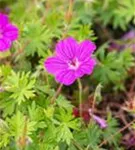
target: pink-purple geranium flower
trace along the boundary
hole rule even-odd
[[[7,15],[0,13],[0,52],[3,52],[8,50],[11,46],[13,41],[17,39],[18,37],[18,28],[12,24],[11,24]]]
[[[63,40],[59,41],[57,45],[56,46],[56,52],[55,56],[51,57],[50,57],[46,60],[44,64],[47,71],[55,76],[56,81],[57,81],[65,85],[71,85],[76,79],[81,77],[84,75],[90,75],[93,71],[96,61],[95,59],[91,57],[92,54],[96,48],[95,44],[89,40],[86,40],[80,43],[77,43],[77,41],[71,37],[70,37]]]

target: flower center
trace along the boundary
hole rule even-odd
[[[79,68],[80,64],[80,63],[76,57],[75,59],[71,60],[68,64],[69,68],[73,70],[77,70]]]

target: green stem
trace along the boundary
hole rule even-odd
[[[82,87],[81,80],[80,79],[76,80],[78,81],[79,95],[79,106],[80,118],[82,115]]]
[[[54,104],[56,99],[60,93],[62,89],[63,85],[64,84],[60,84],[55,94],[52,98],[51,100],[51,104]]]
[[[70,23],[72,18],[73,12],[73,0],[69,0],[69,6],[68,11],[66,15],[66,19],[68,24]]]
[[[49,84],[49,88],[50,86],[48,76],[47,72],[45,70],[45,79],[48,86]]]
[[[72,142],[78,150],[83,150],[83,148],[78,144],[80,143],[78,143],[74,140],[72,140]]]

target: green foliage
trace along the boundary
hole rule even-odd
[[[23,35],[24,35],[23,39],[24,37],[24,43],[26,43],[26,49],[25,47],[26,55],[32,55],[32,56],[36,53],[40,56],[44,56],[48,48],[47,46],[51,43],[51,39],[53,35],[52,31],[47,28],[47,27],[43,25],[39,22],[34,22],[27,24],[24,28]]]
[[[96,80],[100,82],[104,85],[111,83],[116,84],[116,86],[119,82],[120,86],[119,88],[122,89],[124,88],[122,84],[123,84],[123,82],[127,77],[127,72],[133,65],[134,59],[130,51],[130,48],[129,50],[127,49],[121,52],[117,52],[115,51],[107,53],[106,50],[107,46],[108,47],[106,43],[105,45],[101,46],[96,53],[96,54],[98,60],[98,64],[94,72],[94,75],[93,75]]]
[[[79,25],[75,23],[77,22],[73,22],[71,25],[71,29],[69,29],[69,33],[67,33],[71,36],[75,37],[78,41],[82,41],[83,39],[87,39],[96,40],[97,39],[94,34],[93,30],[92,30],[90,25]]]
[[[74,134],[76,141],[79,145],[81,147],[87,150],[103,150],[100,146],[99,148],[100,143],[104,141],[104,140],[108,140],[107,141],[111,146],[113,143],[113,147],[119,148],[118,147],[118,145],[120,141],[121,135],[120,133],[117,133],[118,129],[118,123],[116,119],[112,118],[113,117],[109,114],[108,113],[107,124],[107,128],[101,130],[97,124],[92,121],[89,123],[88,128],[82,130],[78,132],[78,131]],[[113,135],[116,134],[113,138],[112,139],[112,135]],[[76,150],[75,148],[72,150]]]
[[[9,142],[10,136],[11,136],[9,131],[10,131],[8,126],[6,122],[4,120],[0,119],[0,148],[5,147],[6,147]]]
[[[69,145],[72,139],[73,139],[73,135],[70,129],[78,130],[79,128],[79,124],[78,119],[75,119],[72,114],[72,110],[70,109],[71,110],[66,110],[62,108],[60,109],[59,110],[59,114],[56,115],[56,116],[59,126],[57,129],[57,135],[58,141],[62,141],[67,143]]]
[[[25,133],[26,135],[24,136],[28,136],[31,135],[34,130],[35,132],[35,123],[36,122],[27,120],[27,116],[25,116],[20,112],[18,111],[14,116],[13,114],[12,118],[8,118],[7,121],[10,127],[10,135],[14,137],[15,137],[16,141],[17,140],[22,136],[23,136],[24,133],[23,133],[25,129],[25,125],[27,126],[26,129],[27,128],[25,132],[27,133]]]
[[[62,31],[59,29],[62,27],[64,27],[64,23],[62,10],[61,12],[57,10],[53,9],[53,11],[49,11],[49,13],[45,15],[45,20],[47,27],[48,28],[49,28],[51,33],[55,33],[52,35],[58,38],[60,38],[62,35]]]
[[[59,107],[66,108],[71,110],[73,108],[73,104],[72,106],[71,103],[65,99],[65,96],[64,98],[61,94],[57,99],[56,102]],[[71,115],[71,114],[70,113],[70,115]]]
[[[87,139],[87,143],[89,143],[88,146],[90,148],[95,149],[101,141],[101,136],[102,132],[100,128],[96,125],[94,124],[96,123],[91,123],[88,128],[88,131],[86,133]]]
[[[7,118],[7,123],[2,120],[0,120],[0,136],[1,134],[0,139],[1,139],[0,142],[0,147],[5,147],[10,143],[12,138],[14,138],[16,142],[16,144],[20,142],[19,141],[24,135],[26,139],[27,138],[31,138],[29,136],[31,135],[34,130],[35,132],[35,123],[36,122],[27,120],[27,117],[22,114],[22,113],[18,111],[17,113],[12,116],[12,118]]]
[[[30,99],[30,98],[34,97],[35,93],[34,95],[34,90],[33,90],[35,82],[35,79],[34,79],[30,77],[30,73],[23,73],[25,72],[19,73],[21,72],[17,73],[16,73],[12,71],[12,72],[7,78],[4,84],[4,85],[8,87],[7,90],[10,94],[11,92],[10,98],[15,100],[18,104],[20,104],[25,101]]]
[[[39,129],[37,128],[43,128],[47,126],[45,122],[42,120],[44,120],[44,116],[43,111],[41,108],[42,107],[37,106],[34,100],[31,105],[31,106],[28,107],[28,112],[30,120],[36,123],[35,126],[35,128]]]
[[[66,141],[66,142],[69,146],[70,143],[73,138],[73,136],[69,128],[64,124],[63,124],[58,127],[60,128],[58,128],[56,133],[58,137],[58,141]]]
[[[7,65],[8,66],[2,65],[0,67],[0,82],[4,81],[11,72],[11,67]]]
[[[129,1],[125,0],[121,1],[122,0],[104,0],[102,1],[95,1],[95,3],[93,3],[93,8],[95,12],[98,16],[99,20],[101,20],[102,21],[104,25],[111,24],[112,22],[113,27],[116,28],[120,27],[121,29],[125,30],[130,21],[133,21],[133,24],[135,24],[135,12],[134,14],[135,6],[135,0],[127,0]]]
[[[112,118],[112,115],[110,114],[108,114],[107,122],[108,124],[108,128],[106,128],[106,130],[104,132],[103,137],[106,139],[110,137],[110,139],[108,139],[108,141],[110,144],[114,144],[115,147],[119,147],[118,146],[121,136],[121,134],[116,132],[118,131],[118,123],[116,119]],[[112,139],[112,135],[116,135],[113,137]]]
[[[80,42],[87,39],[97,42],[97,49],[95,53],[95,57],[97,60],[97,64],[92,76],[92,78],[86,77],[86,81],[82,79],[83,89],[83,100],[86,100],[83,110],[87,113],[87,109],[91,107],[88,99],[95,102],[95,110],[97,112],[101,101],[105,100],[101,93],[101,89],[108,90],[109,85],[118,91],[118,89],[123,90],[127,88],[125,84],[128,78],[130,81],[129,69],[134,66],[134,55],[132,55],[132,44],[134,44],[134,38],[129,47],[122,43],[125,48],[120,51],[108,51],[109,47],[108,42],[104,43],[104,33],[109,35],[105,41],[109,41],[115,33],[120,32],[119,30],[113,30],[113,28],[125,30],[128,29],[135,24],[135,0],[81,0],[73,0],[73,11],[69,6],[69,0],[16,0],[0,0],[0,11],[9,14],[10,19],[19,29],[19,39],[14,41],[10,51],[0,53],[0,149],[3,150],[85,150],[108,150],[110,149],[123,150],[120,144],[122,135],[119,133],[120,125],[116,119],[109,114],[106,113],[107,119],[107,128],[103,129],[93,120],[90,118],[86,124],[80,116],[76,117],[73,111],[74,107],[78,107],[78,89],[76,83],[70,87],[64,86],[62,90],[56,98],[53,104],[50,102],[57,92],[58,83],[55,82],[54,77],[47,73],[47,72],[44,68],[44,60],[48,57],[53,55],[57,41],[69,36],[73,37]],[[103,146],[98,146],[105,140],[108,142]]]
[[[59,114],[57,115],[56,116],[57,119],[60,123],[62,126],[62,123],[66,125],[68,127],[72,129],[73,129],[77,130],[79,126],[79,124],[78,119],[76,119],[74,118],[72,113],[72,109],[70,109],[66,110],[62,108],[60,109],[59,110]]]

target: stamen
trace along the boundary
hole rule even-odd
[[[68,64],[69,68],[73,70],[77,70],[79,68],[80,64],[80,63],[76,57],[75,59],[71,60]]]

